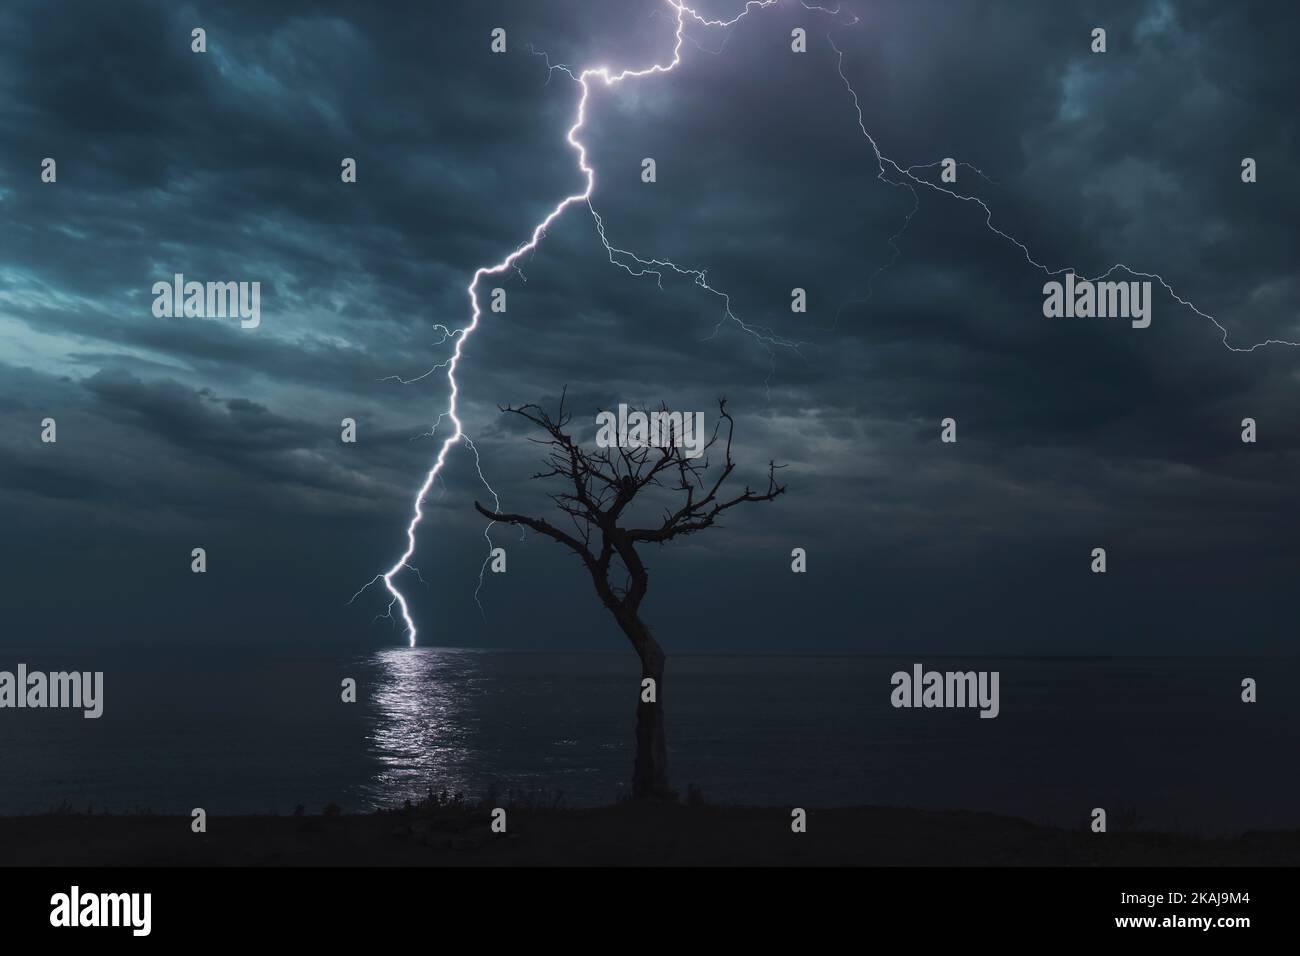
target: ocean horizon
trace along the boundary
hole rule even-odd
[[[664,685],[671,783],[683,796],[691,784],[711,803],[818,807],[866,805],[997,812],[1051,825],[1085,827],[1093,807],[1106,807],[1114,825],[1226,836],[1251,829],[1300,827],[1295,752],[1300,718],[1281,692],[1300,676],[1300,657],[1025,657],[776,653],[754,654],[671,654]],[[75,710],[0,709],[0,749],[7,771],[0,779],[0,815],[84,811],[183,813],[202,806],[210,815],[319,812],[330,803],[352,812],[398,806],[431,790],[476,799],[491,791],[533,793],[570,807],[607,804],[625,797],[632,763],[632,733],[640,670],[631,651],[557,651],[406,647],[360,651],[140,650],[114,653],[0,652],[0,670],[103,670],[103,716],[91,721]],[[891,674],[923,668],[999,673],[997,717],[982,719],[977,708],[898,708],[891,703]],[[1258,702],[1242,703],[1241,680],[1258,682]],[[342,702],[342,682],[356,680],[357,703]]]

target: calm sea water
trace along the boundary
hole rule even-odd
[[[665,686],[672,781],[680,790],[695,782],[711,802],[807,806],[881,805],[998,811],[1043,822],[1078,825],[1096,805],[1135,819],[1143,826],[1222,834],[1260,827],[1300,827],[1300,712],[1291,703],[1300,667],[1296,659],[981,659],[763,656],[674,656]],[[488,788],[546,789],[571,806],[612,802],[624,792],[632,761],[631,734],[640,673],[630,653],[543,653],[401,648],[336,658],[216,652],[61,659],[37,652],[0,658],[0,669],[92,668],[105,670],[105,715],[88,721],[77,712],[0,710],[0,814],[43,812],[57,807],[184,812],[201,805],[211,814],[289,812],[300,802],[313,812],[333,801],[352,811],[397,804],[432,787],[477,797]],[[973,710],[901,710],[889,706],[890,675],[917,660],[934,669],[1000,670],[1001,716],[990,721]],[[1259,681],[1259,703],[1240,702],[1240,680],[1247,675]],[[358,682],[359,703],[342,704],[339,683],[347,676]]]

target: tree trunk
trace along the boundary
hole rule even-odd
[[[642,682],[639,690],[636,717],[636,750],[633,777],[633,797],[637,799],[648,798],[669,798],[673,796],[668,783],[666,741],[664,722],[664,675],[665,655],[647,627],[637,619],[633,619],[624,627],[641,661]],[[653,701],[646,701],[651,692],[644,682],[647,678],[653,680]]]

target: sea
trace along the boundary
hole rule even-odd
[[[684,654],[670,657],[663,687],[672,786],[710,803],[802,807],[881,806],[997,812],[1047,824],[1086,827],[1094,807],[1106,808],[1110,825],[1218,836],[1265,828],[1300,828],[1300,709],[1296,705],[1298,658],[984,658]],[[78,710],[0,709],[0,816],[65,811],[245,814],[372,810],[443,793],[573,807],[608,804],[626,796],[633,759],[632,736],[641,675],[633,654],[400,647],[363,651],[156,650],[74,658],[35,651],[0,654],[0,670],[103,670],[104,716],[86,720]],[[891,675],[919,663],[927,670],[998,671],[999,714],[990,720],[973,708],[895,708]],[[1242,702],[1242,681],[1255,680],[1257,701]],[[346,680],[356,683],[356,702],[344,701]]]

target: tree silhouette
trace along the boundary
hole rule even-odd
[[[643,544],[659,544],[713,527],[721,514],[744,502],[770,501],[786,490],[775,481],[776,464],[769,462],[767,490],[759,493],[746,486],[742,493],[726,499],[721,490],[735,468],[731,453],[734,424],[723,399],[719,401],[719,419],[699,458],[691,458],[680,444],[584,451],[565,430],[571,419],[562,394],[554,419],[537,404],[501,407],[502,412],[519,415],[544,432],[546,437],[529,439],[547,448],[544,460],[549,467],[532,478],[560,480],[565,487],[549,496],[575,529],[570,533],[539,517],[491,511],[475,501],[476,510],[492,520],[529,528],[565,545],[577,555],[590,574],[597,593],[631,643],[641,663],[642,687],[636,713],[636,749],[632,791],[634,797],[670,797],[663,714],[665,654],[640,615],[650,576],[637,547]],[[625,527],[631,505],[638,495],[655,488],[669,492],[673,506],[665,507],[662,520],[654,527]],[[710,468],[710,453],[721,440],[724,458],[720,468]],[[645,679],[653,680],[654,695],[647,694]]]

